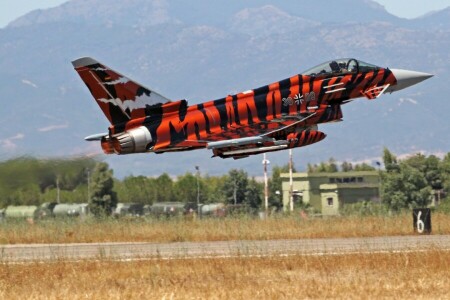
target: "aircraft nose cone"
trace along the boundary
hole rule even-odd
[[[397,69],[391,69],[392,72],[397,80],[397,84],[394,86],[390,87],[390,92],[396,91],[412,86],[434,76],[434,75],[426,73],[407,70]]]

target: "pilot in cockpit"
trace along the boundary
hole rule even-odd
[[[347,69],[347,65],[345,62],[341,62],[339,63],[335,61],[331,61],[329,65],[332,71],[332,73],[338,73],[343,74],[348,73],[351,71]]]
[[[336,61],[331,61],[329,65],[333,73],[338,73],[342,70],[341,69],[339,65]]]
[[[342,73],[346,73],[351,72],[351,71],[347,69],[347,63],[345,62],[340,62],[339,65],[340,69]]]

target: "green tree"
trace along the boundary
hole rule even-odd
[[[409,166],[418,172],[420,172],[423,176],[425,178],[426,184],[429,188],[431,193],[434,194],[433,189],[434,191],[443,189],[443,176],[441,167],[441,163],[440,159],[433,155],[427,157],[424,155],[419,153],[404,160],[402,162]]]
[[[317,168],[317,165],[315,164],[308,163],[307,166],[307,172],[310,173],[315,173]]]
[[[226,203],[227,201],[226,197],[224,193],[224,186],[227,181],[228,175],[221,176],[207,176],[202,179],[201,183],[201,194],[203,195],[205,203]]]
[[[448,153],[443,159],[440,165],[440,173],[442,177],[442,186],[447,196],[447,200],[450,204],[450,153]]]
[[[382,195],[383,203],[388,206],[388,208],[394,211],[398,211],[404,208],[424,207],[429,203],[431,192],[431,188],[428,183],[424,174],[420,169],[422,165],[416,162],[419,160],[398,162],[397,159],[389,150],[385,149],[383,158],[387,171],[382,173]]]
[[[289,173],[289,165],[286,165],[281,167],[279,166],[273,166],[272,171],[272,176],[269,181],[268,185],[269,189],[269,206],[274,207],[281,208],[283,204],[281,199],[282,195],[282,182],[281,173]],[[278,195],[277,193],[278,190]]]
[[[350,163],[345,161],[341,164],[341,168],[342,172],[348,172],[353,171],[353,167],[352,163]]]
[[[71,191],[75,189],[80,185],[87,184],[88,170],[93,170],[96,164],[96,163],[93,159],[81,158],[76,159],[60,160],[53,160],[48,162],[48,166],[52,171],[52,179],[54,184],[56,185],[55,179],[59,179],[59,189]]]
[[[326,167],[326,172],[331,173],[339,172],[338,171],[338,167],[335,159],[334,158],[330,158]]]
[[[426,161],[425,176],[429,186],[434,190],[439,190],[443,189],[444,174],[442,172],[441,165],[442,163],[439,158],[433,155],[427,157]]]
[[[84,203],[89,202],[88,197],[88,192],[87,185],[78,185],[75,189],[71,190],[60,190],[59,193],[60,194],[59,198],[61,203]],[[41,196],[41,203],[46,202],[56,202],[58,198],[57,194],[58,192],[56,188],[48,188]]]
[[[156,177],[155,184],[156,188],[155,189],[155,196],[156,202],[170,202],[174,200],[173,189],[173,181],[170,176],[166,173],[164,173],[157,178]]]
[[[258,183],[253,177],[248,183],[247,188],[245,192],[245,199],[243,203],[251,207],[256,209],[260,207],[261,207],[263,199],[264,199],[263,192],[264,184],[260,183]]]
[[[15,205],[27,203],[32,203],[38,205],[50,199],[50,194],[54,194],[55,196],[51,201],[56,201],[56,189],[58,184],[61,191],[61,195],[69,195],[63,191],[71,192],[77,190],[79,186],[86,184],[87,178],[86,169],[94,167],[95,161],[91,159],[53,159],[41,160],[29,157],[23,157],[1,162],[0,163],[0,193],[2,196],[0,202],[0,206]],[[61,201],[66,202],[65,198],[61,197]]]
[[[400,171],[400,168],[398,164],[396,156],[391,153],[387,148],[384,148],[383,153],[383,161],[387,172],[391,172]]]
[[[115,180],[114,189],[116,191],[119,202],[131,203],[152,204],[155,200],[154,192],[155,186],[155,180],[144,176],[128,176],[122,181]]]
[[[113,171],[109,169],[108,164],[101,162],[96,165],[93,172],[91,176],[92,185],[91,190],[91,197],[90,202],[91,210],[94,215],[99,216],[110,215],[117,204],[117,199],[116,194],[113,190],[114,183],[113,176]]]
[[[426,207],[430,202],[431,188],[428,184],[426,178],[423,173],[416,169],[406,165],[401,164],[401,169],[403,174],[405,189],[408,196],[408,208]]]
[[[41,204],[41,193],[40,189],[38,185],[34,183],[29,183],[29,184],[21,186],[15,190],[9,195],[8,200],[5,206],[10,205],[37,205],[37,206]]]
[[[390,209],[394,211],[398,211],[403,208],[407,206],[408,200],[403,184],[403,178],[398,164],[397,159],[386,147],[383,152],[383,159],[386,171],[381,174],[381,197],[384,204]]]
[[[312,173],[334,173],[339,171],[338,168],[336,161],[334,158],[330,158],[328,162],[321,162],[319,165],[315,164],[314,165],[308,164],[307,168],[307,172]]]
[[[240,204],[245,202],[246,197],[246,193],[248,182],[248,176],[245,171],[241,170],[232,169],[230,170],[222,188],[225,196],[228,203],[233,204]]]
[[[424,173],[426,168],[426,158],[423,154],[419,153],[416,154],[407,158],[401,161],[415,169],[420,171]]]
[[[361,163],[363,164],[356,164],[353,169],[355,170],[353,171],[376,171],[376,169],[372,166],[371,166],[366,163]]]
[[[326,163],[325,162],[321,162],[316,170],[317,173],[324,173],[328,172],[328,167]]]
[[[197,195],[198,191],[202,191],[202,188],[197,189],[197,177],[188,172],[184,175],[178,176],[177,180],[174,184],[174,196],[176,201],[183,202],[190,202],[197,203]],[[202,196],[199,201],[202,202],[203,198]],[[201,181],[199,177],[199,186],[200,188],[200,183]],[[199,193],[200,197],[205,191],[203,193]]]

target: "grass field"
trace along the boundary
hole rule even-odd
[[[393,216],[342,217],[336,218],[314,218],[306,219],[296,216],[272,218],[264,220],[243,217],[239,218],[191,220],[182,219],[168,220],[106,220],[102,221],[88,220],[84,222],[59,222],[55,221],[30,224],[24,221],[12,224],[8,223],[0,224],[0,244],[39,243],[68,243],[91,242],[162,242],[195,241],[257,240],[315,238],[338,237],[365,237],[395,235],[408,235],[413,233],[412,218],[411,213]],[[438,234],[450,234],[450,215],[435,213],[432,217],[433,233]]]
[[[22,265],[0,264],[0,299],[198,299],[289,299],[322,298],[366,299],[371,298],[408,299],[450,299],[450,252],[437,250],[426,252],[317,256],[305,256],[250,258],[241,257],[224,259],[224,258],[169,260],[155,260],[136,262],[88,261],[72,263],[58,262],[43,264],[38,263]]]
[[[357,299],[377,298],[450,299],[450,251],[436,249],[422,252],[346,254],[338,255],[304,255],[259,257],[247,257],[167,260],[159,259],[129,262],[112,261],[103,256],[97,261],[34,263],[19,264],[0,262],[0,299],[269,299],[340,298]],[[190,220],[183,219],[165,220],[114,220],[75,222],[6,223],[0,224],[0,244],[138,241],[159,242],[237,240],[259,240],[340,237],[364,237],[390,235],[408,235],[413,233],[411,213],[395,216],[323,218],[304,219],[297,216],[274,218],[263,220],[245,218]],[[436,213],[432,217],[434,234],[450,234],[450,215]]]

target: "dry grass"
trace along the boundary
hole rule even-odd
[[[167,220],[113,221],[115,220],[76,222],[45,222],[30,224],[23,222],[12,224],[1,224],[0,229],[0,244],[37,243],[117,242],[160,242],[195,241],[255,240],[315,238],[338,237],[366,237],[396,235],[408,235],[413,233],[411,213],[397,216],[386,217],[380,216],[303,219],[297,216],[274,218],[262,220],[247,218],[232,219],[176,220]],[[450,215],[436,213],[432,215],[433,230],[434,234],[450,234]]]
[[[436,250],[428,252],[348,255],[330,256],[306,256],[251,258],[242,257],[225,259],[156,260],[137,262],[116,262],[108,261],[68,263],[58,262],[48,264],[0,265],[0,298],[5,299],[181,299],[275,299],[338,298],[360,299],[375,298],[404,299],[450,299],[450,252]]]

